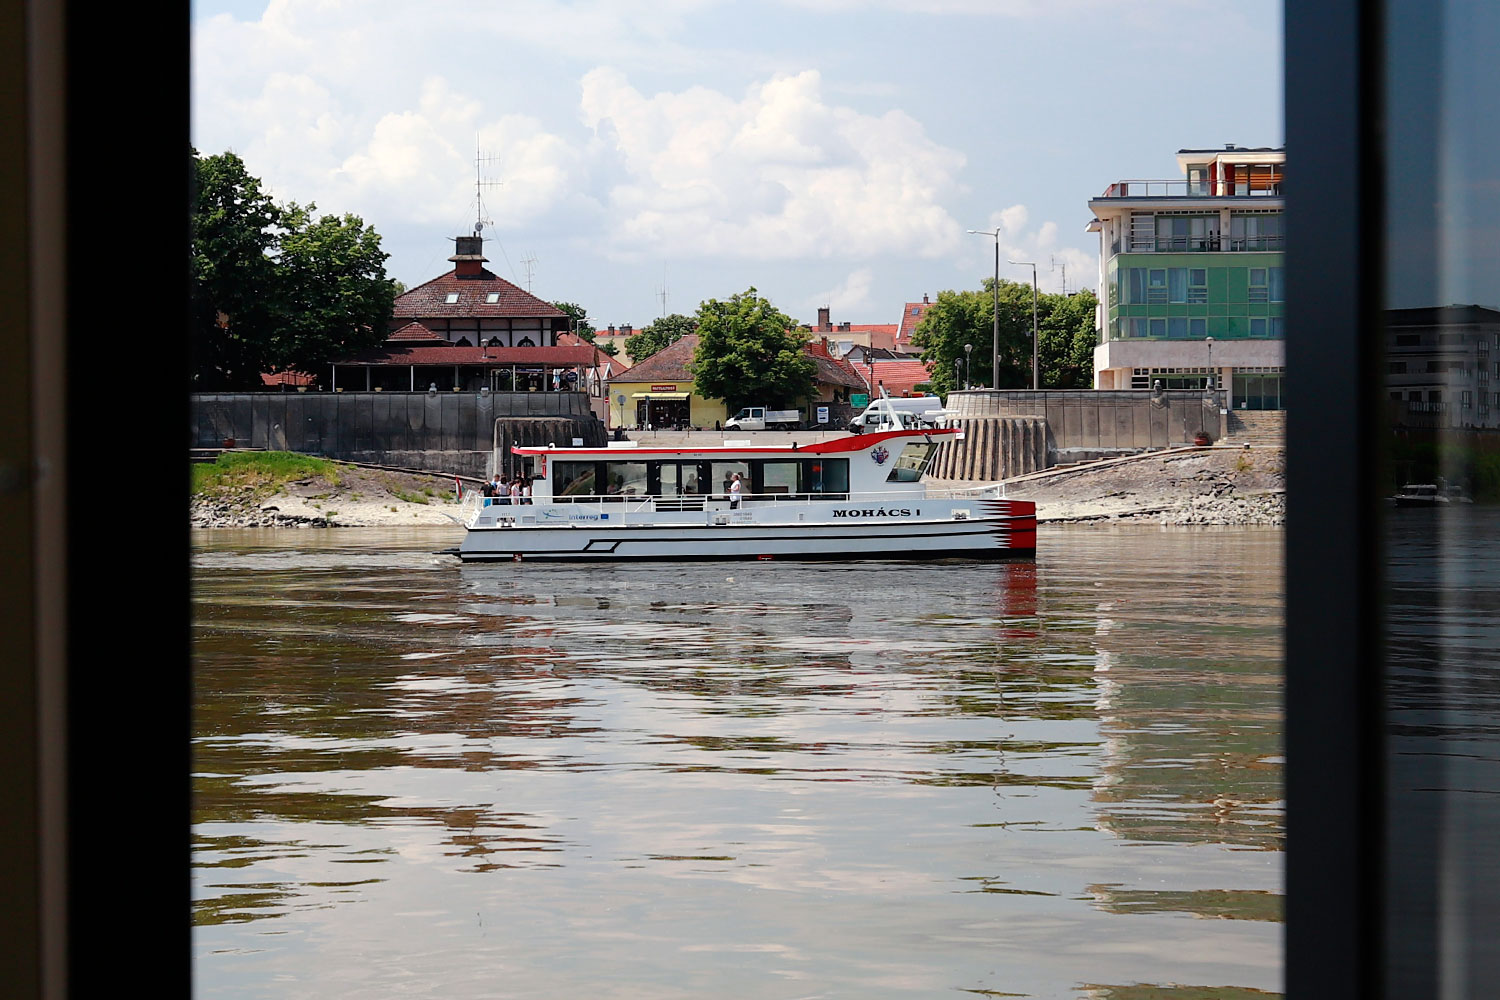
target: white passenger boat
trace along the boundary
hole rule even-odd
[[[809,445],[751,446],[747,441],[700,448],[644,448],[616,443],[606,448],[517,447],[512,452],[533,482],[530,504],[469,495],[465,538],[457,554],[465,561],[534,559],[572,561],[787,559],[989,559],[1034,556],[1036,540],[1035,504],[1001,498],[995,489],[933,490],[922,479],[938,444],[957,430],[933,429],[854,435]],[[733,499],[729,485],[738,473],[742,494]]]

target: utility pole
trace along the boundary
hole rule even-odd
[[[968,234],[991,236],[994,240],[995,246],[995,260],[993,294],[993,340],[991,388],[998,388],[998,356],[999,334],[999,298],[998,294],[999,272],[999,237],[1002,230],[998,227],[992,231],[985,231],[967,230]]]
[[[1033,273],[1033,391],[1039,390],[1039,346],[1037,312],[1038,293],[1037,282],[1037,266],[1034,262],[1014,261],[1007,261],[1011,264],[1021,266],[1031,266]]]

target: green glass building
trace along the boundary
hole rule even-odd
[[[1285,155],[1282,148],[1245,149],[1231,145],[1219,150],[1179,150],[1177,156],[1183,179],[1119,181],[1089,203],[1095,216],[1088,229],[1101,235],[1099,317],[1100,342],[1094,351],[1096,389],[1171,389],[1218,388],[1226,406],[1236,409],[1284,409],[1284,202],[1281,194]]]

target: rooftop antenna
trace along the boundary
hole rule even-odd
[[[666,274],[667,270],[665,262],[663,268],[663,281],[656,291],[656,296],[660,302],[660,315],[664,318],[667,314],[668,301],[669,297]]]
[[[534,268],[540,262],[534,254],[530,254],[521,261],[526,273],[525,283],[528,294],[532,291],[532,280]]]
[[[1049,270],[1055,270],[1060,269],[1062,278],[1062,290],[1065,297],[1068,293],[1066,269],[1066,262],[1059,263],[1056,255],[1050,255],[1050,263]]]
[[[482,175],[483,167],[498,162],[498,156],[484,154],[479,144],[479,136],[476,135],[475,175],[476,193],[475,203],[476,213],[473,235],[481,236],[485,225],[493,226],[495,222],[487,215],[483,200],[483,190],[487,187],[499,187],[504,183],[497,179],[485,179]]]

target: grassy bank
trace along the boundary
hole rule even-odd
[[[288,483],[309,481],[324,484],[330,492],[339,488],[344,482],[344,465],[329,460],[287,452],[236,452],[221,454],[214,462],[191,465],[193,496],[207,498],[251,495],[255,497],[266,497],[281,492]]]

